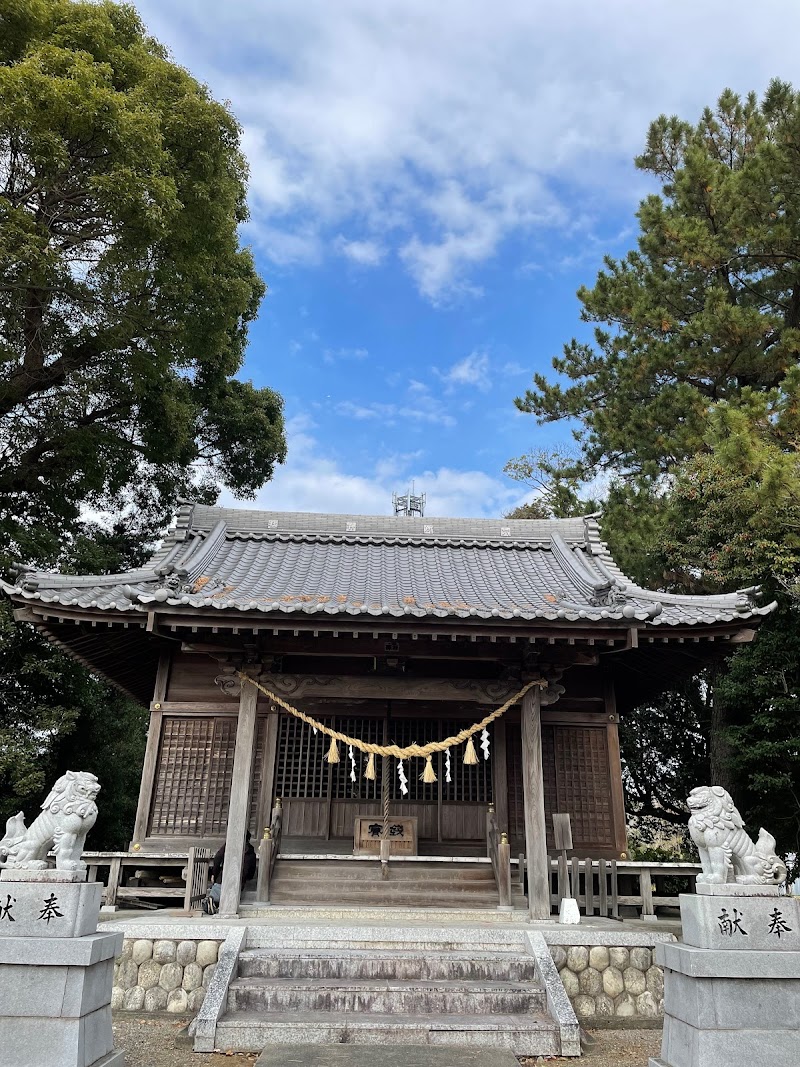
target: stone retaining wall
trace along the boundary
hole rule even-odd
[[[116,1010],[194,1014],[200,1009],[209,983],[217,964],[220,940],[129,939],[125,938],[121,955],[115,962],[111,1007]]]
[[[551,945],[550,951],[576,1015],[580,1019],[617,1017],[622,1018],[656,1019],[663,1016],[664,981],[662,968],[654,963],[654,950],[649,947],[633,947],[593,945]]]

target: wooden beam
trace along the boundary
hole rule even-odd
[[[237,916],[240,898],[242,873],[255,744],[257,695],[258,691],[253,685],[243,685],[240,698],[229,809],[228,815],[222,885],[219,909],[220,917],[232,918]]]
[[[324,675],[266,674],[259,677],[261,685],[289,702],[301,699],[327,697],[355,699],[416,700],[474,702],[487,704],[500,703],[512,696],[521,686],[520,682],[511,683],[488,679],[412,679],[402,676],[358,675]],[[255,688],[246,684],[245,688]]]
[[[152,802],[157,762],[160,744],[163,716],[163,701],[167,691],[171,658],[171,650],[164,650],[160,655],[155,684],[144,760],[136,815],[130,848],[141,847],[145,840],[147,833]]]
[[[525,695],[522,704],[522,759],[526,852],[526,864],[528,872],[528,888],[529,914],[532,919],[549,919],[551,910],[550,897],[550,866],[547,851],[542,758],[540,690],[536,687]]]

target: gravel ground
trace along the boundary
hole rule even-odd
[[[189,1046],[175,1043],[176,1038],[186,1024],[186,1020],[173,1018],[132,1016],[124,1018],[117,1014],[114,1023],[114,1030],[117,1046],[123,1048],[126,1054],[126,1067],[220,1067],[224,1064],[252,1065],[257,1058],[257,1054],[194,1054]],[[647,1067],[648,1057],[657,1055],[660,1050],[661,1030],[603,1030],[590,1033],[591,1045],[578,1062],[586,1067]],[[575,1067],[576,1059],[549,1059],[529,1058],[521,1060],[522,1067],[532,1067],[539,1064],[558,1064]]]

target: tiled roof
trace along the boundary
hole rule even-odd
[[[706,624],[752,618],[769,613],[775,605],[757,606],[751,589],[720,596],[682,596],[646,591],[628,580],[611,559],[594,518],[555,520],[497,520],[418,518],[272,512],[185,505],[160,549],[146,567],[120,575],[77,576],[30,571],[19,574],[14,584],[1,586],[13,598],[107,612],[149,610],[164,604],[191,613],[206,609],[246,612],[357,616],[494,618],[553,621],[637,621],[660,626]]]

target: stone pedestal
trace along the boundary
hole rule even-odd
[[[114,959],[122,950],[122,934],[96,932],[102,885],[81,880],[86,876],[54,871],[15,871],[4,869],[0,878],[0,1067],[122,1067],[125,1053],[114,1050],[110,1008]]]
[[[698,894],[680,896],[684,942],[657,945],[656,960],[664,969],[664,1032],[661,1058],[649,1060],[650,1067],[751,1067],[762,1060],[772,1067],[795,1067],[800,1056],[800,901],[779,895],[776,887],[728,885],[698,886]]]

